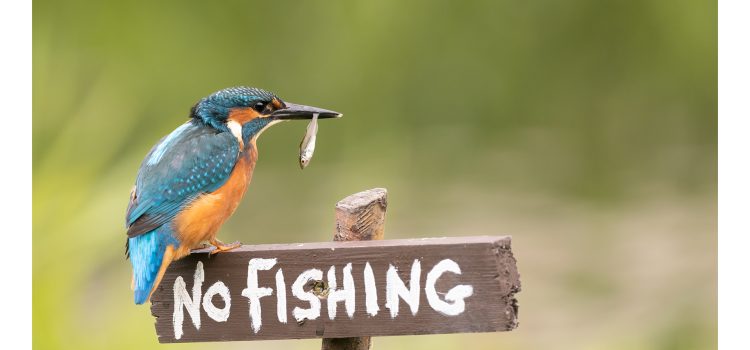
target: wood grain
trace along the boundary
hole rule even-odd
[[[334,241],[352,241],[375,240],[382,240],[384,236],[384,229],[385,215],[387,207],[387,191],[382,188],[375,188],[370,190],[357,193],[347,197],[337,203],[336,208],[336,225],[334,237]]]
[[[283,244],[244,246],[232,251],[212,256],[206,250],[194,252],[187,257],[171,264],[157,290],[152,297],[152,313],[156,318],[156,332],[161,343],[308,338],[334,338],[397,335],[505,331],[514,329],[517,325],[517,306],[515,294],[520,291],[520,283],[515,260],[511,251],[511,238],[507,236],[476,236],[420,239]],[[289,290],[294,279],[303,271],[316,267],[325,273],[332,265],[336,267],[338,282],[341,286],[342,268],[351,262],[356,292],[356,309],[352,319],[348,318],[343,303],[339,303],[334,321],[328,318],[326,300],[321,300],[321,314],[319,318],[296,323],[291,311],[296,306],[308,309],[309,303],[296,299]],[[202,293],[219,280],[228,286],[231,297],[230,315],[226,322],[215,322],[200,308],[201,328],[196,330],[186,312],[182,328],[184,333],[180,339],[175,339],[173,320],[174,305],[173,287],[179,275],[184,279],[188,291],[192,290],[194,273],[199,260],[204,265],[205,274]],[[248,299],[241,294],[247,286],[248,261],[254,258],[275,258],[279,260],[273,270],[259,272],[259,286],[275,288],[274,273],[282,267],[287,283],[287,307],[289,321],[285,324],[278,321],[276,313],[276,294],[261,299],[263,326],[257,334],[252,331],[249,316]],[[428,303],[424,289],[426,275],[434,265],[444,259],[452,259],[460,266],[462,274],[445,273],[437,281],[436,288],[439,295],[459,284],[472,285],[474,293],[466,299],[466,310],[457,316],[447,316],[432,309]],[[416,315],[412,315],[406,303],[401,302],[398,315],[393,319],[385,305],[385,292],[386,272],[390,263],[395,266],[401,279],[407,284],[413,259],[419,259],[422,267],[419,310]],[[373,317],[366,314],[363,269],[368,261],[374,272],[378,296],[379,313]],[[214,297],[216,308],[224,307],[219,298]]]

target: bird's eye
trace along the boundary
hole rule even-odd
[[[257,102],[253,107],[254,110],[259,113],[262,113],[265,108],[266,104],[262,102]]]
[[[268,103],[265,107],[262,113],[263,114],[265,115],[270,114],[274,111],[273,105],[272,103]]]

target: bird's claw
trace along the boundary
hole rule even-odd
[[[232,250],[238,248],[242,246],[242,243],[238,241],[228,244],[224,244],[219,241],[215,241],[217,242],[212,242],[215,248],[211,252],[210,250],[210,255],[214,255],[215,254]]]

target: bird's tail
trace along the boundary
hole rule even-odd
[[[160,272],[165,253],[170,245],[177,244],[166,225],[147,233],[134,237],[128,239],[128,246],[129,254],[133,270],[133,277],[132,286],[134,290],[134,298],[135,304],[142,304],[148,301],[152,290],[160,278]]]

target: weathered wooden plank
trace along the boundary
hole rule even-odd
[[[442,238],[243,246],[230,252],[209,256],[207,251],[199,251],[171,264],[152,299],[152,313],[156,318],[156,330],[160,342],[192,342],[304,338],[331,338],[396,335],[502,331],[514,329],[517,324],[517,304],[514,296],[520,289],[519,277],[510,247],[511,237],[478,236]],[[304,283],[304,291],[315,292],[320,303],[320,314],[296,321],[294,312],[310,309],[312,304],[294,295],[293,284],[302,273],[313,269],[319,270],[320,281]],[[415,261],[420,265],[418,299],[414,314],[403,297],[392,297],[389,304],[387,289],[395,296],[397,279],[403,281],[405,291],[412,286],[410,279]],[[336,303],[336,313],[329,316],[328,305],[334,295],[340,296],[344,285],[344,268],[350,263],[354,289],[354,311],[350,320],[344,300]],[[447,259],[453,261],[460,268],[461,274],[446,271],[438,275],[432,291],[428,276],[438,263]],[[273,268],[257,271],[257,288],[250,286],[254,281],[249,271],[251,259],[276,259]],[[259,317],[255,317],[255,330],[250,315],[251,295],[263,294],[260,288],[271,288],[255,305],[260,305]],[[327,274],[332,265],[335,269],[337,291],[329,290]],[[445,309],[455,314],[468,285],[472,294],[464,299],[466,307],[455,315],[445,315]],[[375,288],[366,289],[365,267],[370,264]],[[203,281],[201,288],[194,290],[194,286],[199,265],[202,265]],[[226,286],[231,306],[227,309],[220,282]],[[283,270],[283,288],[277,288],[278,270]],[[389,285],[387,275],[391,264],[396,270]],[[373,289],[378,295],[367,309],[367,297],[373,298]],[[302,297],[311,296],[300,290]],[[193,310],[196,323],[188,310]],[[286,323],[280,322],[279,317],[286,318]],[[210,300],[206,294],[215,294]],[[278,308],[279,302],[287,306]],[[175,302],[175,295],[182,296]]]

